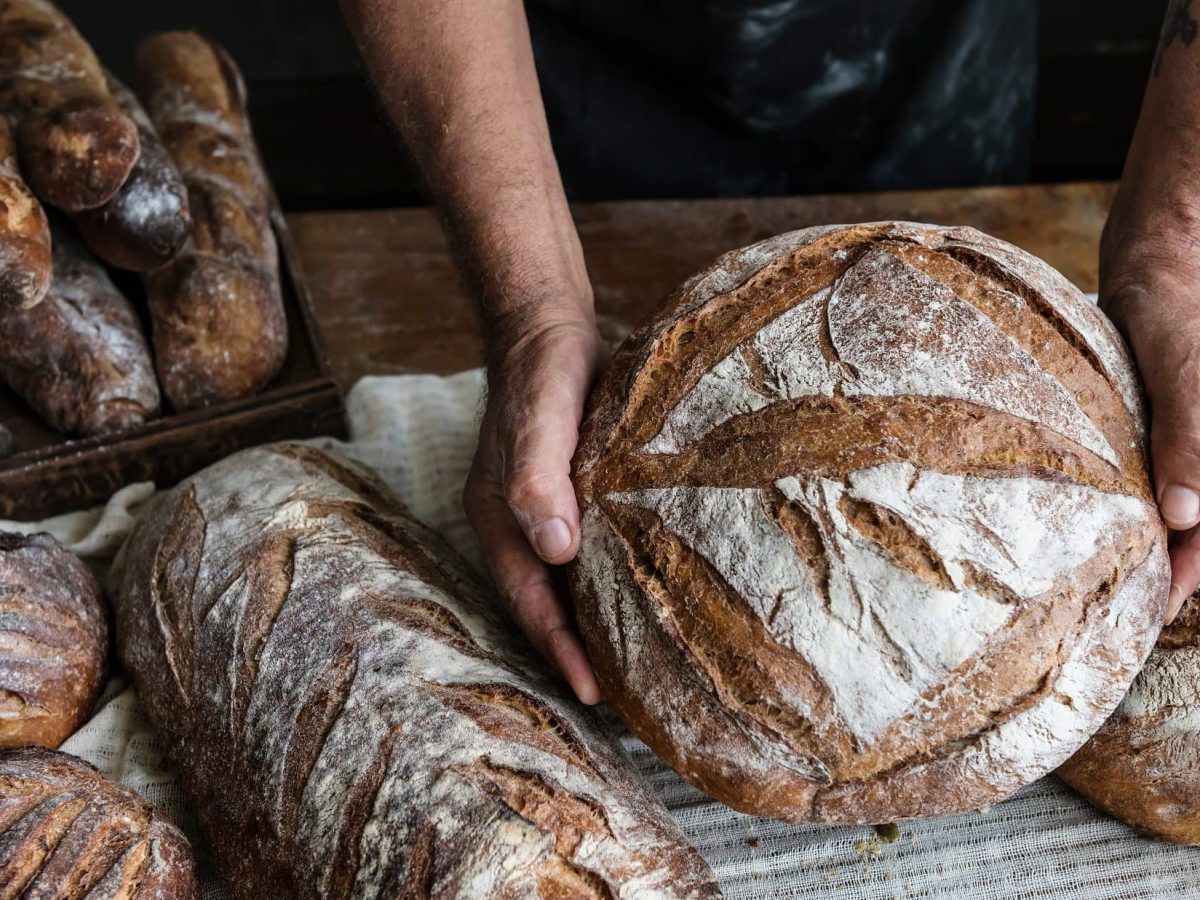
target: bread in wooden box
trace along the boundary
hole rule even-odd
[[[67,434],[90,435],[107,434],[137,426],[157,415],[160,397],[151,358],[137,315],[129,301],[119,292],[100,263],[88,251],[68,221],[57,215],[51,222],[54,276],[47,298],[31,309],[0,309],[0,376],[50,427]]]
[[[40,198],[69,212],[95,207],[107,202],[125,182],[139,155],[137,127],[121,110],[109,92],[102,69],[89,45],[60,10],[47,0],[8,0],[0,5],[0,113],[17,121],[22,168],[31,186]]]
[[[162,816],[161,812],[129,789],[108,780],[92,766],[68,754],[32,747],[0,750],[0,898],[120,898],[124,900],[196,900],[198,889],[192,851],[184,835]]]
[[[1158,636],[1170,578],[1164,536],[1146,472],[1142,399],[1129,357],[1113,326],[1066,279],[1022,251],[967,228],[880,223],[807,229],[728,254],[688,282],[619,349],[591,399],[574,464],[583,538],[571,578],[579,623],[604,693],[635,732],[691,782],[738,809],[798,821],[869,823],[943,814],[990,804],[1056,767],[1084,742],[1117,704]]]
[[[185,410],[247,397],[261,390],[280,370],[287,350],[287,325],[282,302],[277,247],[270,220],[271,195],[246,114],[244,85],[235,64],[219,45],[193,32],[165,32],[146,37],[137,48],[134,85],[163,143],[182,174],[188,189],[192,228],[190,239],[171,263],[145,276],[156,361],[165,393],[177,409]]]
[[[145,272],[158,268],[171,260],[183,246],[191,231],[187,189],[179,172],[133,92],[110,73],[105,73],[109,90],[122,109],[137,126],[141,150],[139,159],[121,189],[105,204],[97,208],[78,212],[73,217],[90,249],[106,263],[117,268]]]
[[[51,248],[49,226],[44,210],[22,177],[17,163],[15,138],[7,119],[0,113],[0,306],[22,308],[34,306],[44,298],[51,280]]]
[[[129,539],[119,563],[118,647],[148,717],[164,740],[229,889],[237,897],[690,898],[718,896],[707,867],[600,731],[598,720],[572,702],[516,635],[488,592],[460,559],[361,471],[315,448],[286,443],[237,453],[155,499]]]
[[[1174,843],[1200,845],[1200,591],[1186,602],[1175,620],[1162,631],[1155,648],[1124,699],[1102,728],[1057,772],[1071,786],[1108,813],[1150,835]]]
[[[0,748],[34,745],[55,748],[85,722],[103,685],[108,649],[107,615],[96,580],[84,563],[46,533],[28,536],[0,532]]]

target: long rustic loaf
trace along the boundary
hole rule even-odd
[[[1169,579],[1164,533],[1147,480],[1140,392],[1127,354],[1114,329],[1078,291],[1040,261],[971,229],[881,223],[797,231],[728,255],[688,282],[622,347],[593,395],[575,461],[584,543],[570,575],[579,622],[604,692],[632,728],[687,779],[738,809],[799,821],[876,822],[960,811],[998,800],[1056,766],[1082,744],[1116,705],[1151,648],[1163,615]]]
[[[71,755],[35,748],[0,750],[0,898],[63,900],[70,898],[120,898],[124,900],[193,900],[199,895],[193,858],[187,839],[152,806],[133,792],[104,778],[96,769]]]
[[[244,397],[262,389],[281,368],[286,353],[287,331],[280,289],[277,247],[270,221],[270,191],[246,117],[244,84],[233,62],[218,45],[192,32],[166,32],[147,37],[137,49],[135,85],[160,136],[186,181],[193,224],[191,239],[172,263],[148,275],[146,283],[153,323],[153,341],[165,394],[178,409],[189,409]]]
[[[511,898],[716,897],[716,889],[703,862],[599,732],[597,722],[567,699],[500,617],[483,587],[444,544],[359,471],[314,448],[287,444],[237,453],[156,499],[126,544],[117,609],[119,654],[149,717],[163,738],[234,896]]]
[[[1071,786],[1108,813],[1153,836],[1176,843],[1200,845],[1200,591],[1186,602],[1177,618],[1162,631],[1155,648],[1121,704],[1099,732],[1058,770],[1058,774]]]
[[[48,297],[32,309],[0,309],[0,376],[52,427],[64,433],[86,435],[109,433],[138,425],[157,414],[160,397],[151,359],[134,309],[113,284],[102,266],[88,251],[70,225],[59,217],[52,221],[54,276]]]
[[[47,534],[25,536],[0,532],[0,748],[35,744],[55,749],[85,721],[102,687],[108,648],[107,623],[98,585],[86,565]]]
[[[34,306],[45,297],[51,278],[51,249],[49,227],[45,213],[20,174],[17,161],[15,140],[7,119],[0,113],[0,306],[22,308]]]
[[[102,206],[75,214],[74,219],[91,250],[110,266],[136,271],[150,271],[167,263],[179,252],[191,231],[191,221],[188,209],[188,192],[178,169],[163,146],[135,95],[110,73],[106,73],[109,89],[121,108],[137,126],[141,151],[138,161],[124,184],[114,197]]]
[[[68,19],[49,0],[8,0],[0,5],[0,111],[15,118],[19,125],[20,154],[25,175],[36,193],[46,201],[71,212],[107,203],[126,180],[140,153],[136,125],[120,109],[107,88],[103,72],[90,47]]]

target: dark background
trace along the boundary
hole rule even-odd
[[[368,87],[360,62],[334,0],[191,0],[187,2],[152,0],[60,0],[60,4],[91,42],[105,64],[127,77],[134,46],[143,33],[166,28],[196,27],[221,41],[242,67],[250,87],[251,117],[279,195],[287,209],[341,208],[405,205],[421,202],[416,185]],[[1035,182],[1118,178],[1141,98],[1166,0],[1040,0],[1038,90],[1033,172]]]

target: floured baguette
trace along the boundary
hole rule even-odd
[[[286,444],[237,453],[155,499],[125,546],[117,608],[119,653],[151,721],[162,736],[230,889],[236,897],[321,897],[696,898],[719,896],[706,865],[599,731],[598,721],[567,698],[495,608],[495,601],[459,558],[360,471],[315,448]]]

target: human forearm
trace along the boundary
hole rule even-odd
[[[568,209],[549,138],[521,0],[391,0],[342,0],[343,9],[386,107],[432,192],[466,271],[482,302],[496,341],[502,343],[508,320],[591,314],[591,294],[579,244]]]

